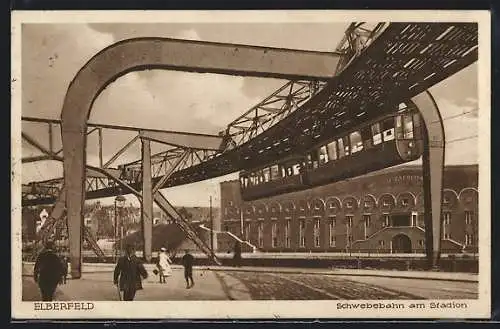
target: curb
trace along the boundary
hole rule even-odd
[[[275,273],[284,274],[297,274],[320,275],[343,276],[375,277],[393,278],[408,279],[423,280],[444,281],[448,281],[470,283],[478,283],[478,279],[464,279],[450,278],[428,277],[415,277],[399,275],[393,275],[361,273],[336,273],[333,271],[312,271],[312,272],[297,270],[292,270],[288,271],[282,270],[269,270],[237,268],[215,268],[205,267],[203,268],[198,268],[201,270],[222,271],[243,272]]]

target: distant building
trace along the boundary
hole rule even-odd
[[[387,169],[374,173],[312,189],[249,202],[242,201],[238,181],[221,182],[222,229],[230,232],[253,244],[263,251],[315,251],[319,252],[366,251],[388,253],[402,253],[425,252],[425,232],[423,211],[422,171],[420,166],[410,166],[406,165]],[[477,251],[478,241],[478,165],[465,165],[463,166],[446,166],[444,176],[444,189],[442,213],[442,252]]]

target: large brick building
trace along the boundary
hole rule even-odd
[[[423,216],[422,171],[420,166],[410,166],[406,165],[387,169],[355,178],[307,190],[249,202],[242,201],[239,191],[239,181],[227,181],[221,183],[221,209],[222,229],[234,233],[263,251],[328,252],[360,251],[404,253],[411,252],[424,252],[425,244],[425,232]],[[465,165],[463,166],[449,166],[445,167],[443,205],[442,252],[477,251],[478,207],[478,165]],[[232,247],[220,245],[221,249]]]

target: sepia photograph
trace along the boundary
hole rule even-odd
[[[12,12],[12,133],[11,137],[12,317],[17,319],[150,318],[160,319],[231,318],[485,318],[490,316],[490,63],[490,13],[486,11],[320,11],[140,11]]]

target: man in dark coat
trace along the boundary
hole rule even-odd
[[[133,245],[127,245],[125,255],[119,258],[114,271],[114,283],[115,285],[119,284],[120,291],[123,291],[123,301],[133,301],[137,290],[142,290],[142,279],[146,279],[148,275],[142,263],[135,255],[135,251]]]
[[[64,271],[60,258],[54,251],[54,243],[51,241],[47,241],[44,249],[38,256],[35,263],[34,272],[34,280],[38,283],[41,293],[43,301],[52,301],[57,286],[60,281]]]
[[[189,252],[189,250],[185,250],[185,254],[182,258],[182,263],[184,267],[184,275],[186,282],[186,288],[188,289],[194,286],[194,282],[192,274],[193,268],[194,258]]]
[[[241,266],[241,243],[238,241],[236,241],[234,247],[234,254],[233,258],[234,262],[234,266],[239,267]]]

